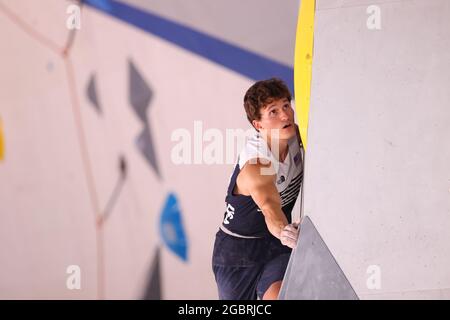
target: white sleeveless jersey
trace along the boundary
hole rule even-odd
[[[297,135],[288,140],[288,155],[284,161],[285,162],[279,162],[268,146],[268,143],[261,137],[259,133],[257,133],[249,138],[245,146],[239,155],[239,169],[242,169],[246,162],[252,159],[259,158],[265,159],[271,162],[277,170],[276,185],[278,191],[282,199],[282,207],[293,200],[295,202],[296,198],[288,197],[290,191],[298,185],[299,187],[300,183],[292,184],[292,181],[302,173],[302,162],[303,158],[302,151],[297,140]]]
[[[303,150],[299,145],[296,135],[288,141],[288,154],[283,162],[279,162],[269,148],[267,142],[261,137],[259,133],[256,133],[248,139],[245,146],[239,155],[237,164],[231,176],[226,198],[225,197],[226,209],[222,226],[228,231],[234,234],[242,236],[258,237],[270,235],[265,222],[263,214],[251,197],[252,196],[236,195],[233,192],[238,174],[244,165],[249,161],[260,158],[264,164],[264,159],[271,162],[277,173],[276,180],[276,187],[279,193],[281,200],[281,207],[289,223],[291,222],[291,212],[298,196],[303,177]]]

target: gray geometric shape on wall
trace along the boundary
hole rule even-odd
[[[151,128],[147,118],[147,109],[149,108],[153,93],[150,87],[133,62],[129,58],[128,62],[129,72],[129,100],[130,104],[140,120],[143,126],[143,130],[137,138],[136,140],[136,144],[148,163],[155,172],[159,179],[161,178],[154,147]]]
[[[153,94],[151,89],[141,74],[131,60],[129,60],[129,98],[130,104],[133,108],[136,113],[143,123],[147,123],[147,116],[146,114],[150,104]]]
[[[291,257],[285,275],[279,297],[279,299],[312,300],[357,300],[358,298],[353,288],[308,216],[303,219],[301,226],[299,242],[296,249],[292,251]]]
[[[147,161],[156,173],[159,178],[161,178],[161,177],[158,165],[154,148],[153,141],[150,128],[146,125],[141,133],[137,138],[136,141],[136,145]]]
[[[95,109],[100,115],[102,112],[99,102],[97,91],[96,80],[96,76],[94,72],[89,79],[87,89],[87,96],[89,100],[95,108]]]
[[[151,267],[147,286],[144,293],[143,300],[162,300],[161,272],[160,259],[160,249],[158,246],[156,249]]]

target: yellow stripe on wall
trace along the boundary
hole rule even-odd
[[[310,101],[313,49],[314,20],[315,10],[315,0],[301,0],[299,11],[296,35],[294,69],[294,93],[297,118],[301,136],[305,150],[307,146],[307,137],[308,121]]]
[[[3,131],[2,120],[0,117],[0,161],[4,159],[4,140]]]

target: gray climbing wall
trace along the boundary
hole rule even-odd
[[[450,200],[450,62],[450,2],[446,0],[420,1],[342,1],[321,0],[317,2],[308,149],[306,159],[304,201],[304,216],[309,216],[340,268],[335,269],[335,281],[339,280],[341,270],[360,299],[383,299],[450,298]],[[292,258],[292,268],[287,279],[289,292],[286,297],[328,298],[327,292],[317,292],[316,280],[306,278],[306,272],[316,268],[328,278],[332,260],[315,259],[320,255],[307,245],[308,234],[302,234],[297,252]],[[366,11],[369,4],[380,7],[381,30],[368,30],[366,23],[369,15]],[[335,297],[343,298],[347,290],[343,290]]]
[[[330,299],[357,299],[356,294],[348,280],[337,263],[309,217],[305,217],[301,224],[301,235],[297,247],[294,251],[286,272],[279,298],[284,300],[289,299],[305,300]]]

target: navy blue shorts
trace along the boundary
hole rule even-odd
[[[227,234],[220,229],[216,234],[212,260],[212,266],[218,288],[219,295],[219,299],[224,300],[255,300],[258,296],[261,300],[263,295],[272,284],[283,279],[288,263],[290,257],[291,249],[281,244],[279,240],[271,235],[263,238],[253,239],[238,238]]]

